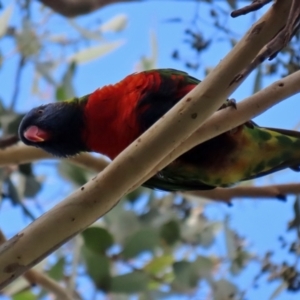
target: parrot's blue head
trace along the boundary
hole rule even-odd
[[[19,138],[27,145],[34,146],[42,149],[58,157],[63,157],[72,156],[82,151],[87,151],[86,147],[83,140],[82,133],[84,126],[84,104],[76,100],[71,102],[69,101],[65,102],[53,103],[43,105],[33,109],[26,114],[20,124],[19,129]]]

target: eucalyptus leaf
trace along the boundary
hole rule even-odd
[[[113,277],[112,276],[111,286],[110,290],[115,293],[125,293],[129,294],[136,293],[143,291],[147,289],[147,286],[150,280],[147,274],[143,273],[145,272],[134,271],[134,272],[126,274]]]
[[[160,234],[161,238],[165,241],[165,243],[171,246],[175,244],[180,238],[180,227],[178,222],[174,220],[171,220],[161,226],[160,230]]]
[[[192,262],[184,261],[178,261],[173,264],[173,273],[174,271],[175,278],[172,284],[173,289],[174,289],[179,292],[188,292],[192,289],[196,287],[199,279],[199,277],[194,267]]]
[[[99,58],[113,51],[118,48],[124,44],[124,41],[119,41],[103,43],[99,45],[86,48],[72,55],[68,58],[68,62],[75,62],[78,64],[86,63]]]
[[[41,47],[40,40],[38,39],[36,31],[34,29],[33,25],[26,19],[27,20],[23,20],[22,29],[22,31],[17,34],[16,37],[17,44],[18,48],[21,53],[25,58],[36,55],[39,53]]]
[[[159,257],[155,257],[147,264],[146,264],[144,268],[145,272],[155,275],[157,275],[169,268],[172,267],[172,266],[174,259],[172,255],[163,255]]]
[[[111,277],[110,276],[110,260],[104,255],[97,253],[96,253],[85,246],[83,246],[82,249],[82,255],[84,259],[88,275],[90,276],[97,287],[98,288],[104,291],[108,291],[110,288]]]
[[[8,5],[5,10],[1,13],[0,18],[0,38],[5,35],[8,27],[9,21],[10,21],[13,10],[13,5]]]
[[[123,14],[118,14],[106,22],[102,24],[99,28],[100,32],[117,32],[121,31],[126,27],[128,22],[128,18],[127,15]]]
[[[226,219],[224,223],[225,239],[226,243],[227,253],[228,257],[232,260],[234,260],[237,254],[237,252],[235,240],[235,235],[234,231],[230,229],[229,224],[229,219],[227,216]]]
[[[235,297],[238,292],[238,290],[236,286],[230,282],[224,279],[220,279],[220,280],[214,282],[213,295],[213,299],[216,300],[232,300],[236,298],[237,297]]]
[[[61,175],[65,178],[69,180],[74,184],[77,186],[81,186],[85,184],[88,180],[88,171],[76,165],[70,163],[66,161],[61,161],[58,168]]]
[[[36,295],[34,294],[29,290],[28,290],[17,294],[12,297],[12,300],[36,300]]]
[[[76,65],[75,62],[71,62],[68,67],[61,81],[61,84],[57,87],[56,94],[56,100],[61,101],[75,97],[75,91],[73,85],[73,80],[75,73],[76,69]]]
[[[32,198],[35,197],[42,187],[41,182],[38,181],[36,177],[32,176],[26,176],[25,179],[25,185],[24,192],[24,196],[28,198]]]
[[[54,86],[56,86],[56,83],[53,77],[53,73],[54,69],[56,66],[57,65],[51,62],[36,62],[35,64],[36,72],[42,76],[47,82]]]
[[[71,25],[76,31],[82,35],[82,37],[88,40],[96,40],[101,41],[102,39],[101,35],[97,32],[87,29],[79,25],[75,20],[76,19],[68,19],[69,25]]]
[[[155,32],[151,31],[150,36],[151,52],[150,56],[142,56],[138,64],[140,69],[143,70],[148,70],[155,69],[157,66],[158,55],[158,51],[157,38]]]
[[[129,237],[127,239],[124,244],[122,255],[126,258],[131,258],[136,256],[144,251],[153,251],[159,244],[159,236],[158,231],[152,228],[145,228],[135,233]]]
[[[82,232],[82,234],[85,244],[85,246],[96,253],[103,254],[104,254],[106,250],[112,246],[114,241],[113,237],[105,228],[97,227],[89,227]]]
[[[63,279],[64,277],[64,269],[66,262],[65,257],[60,257],[57,261],[47,272],[49,276],[57,281],[59,281]]]
[[[277,298],[282,292],[288,288],[288,284],[284,281],[283,280],[273,292],[270,297],[269,300],[273,300]]]
[[[131,236],[141,228],[141,225],[137,216],[133,211],[125,210],[121,202],[116,207],[103,217],[110,231],[114,236],[115,242],[122,244],[126,241],[129,236]]]

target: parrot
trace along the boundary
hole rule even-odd
[[[173,69],[152,69],[131,74],[116,84],[102,87],[89,94],[79,98],[75,97],[62,102],[54,102],[34,108],[25,115],[19,126],[19,137],[26,145],[38,147],[58,157],[70,157],[83,152],[96,152],[106,156],[112,160],[165,114],[184,96],[198,85],[200,81],[185,72]],[[300,159],[300,132],[290,130],[262,127],[250,120],[231,130],[219,135],[196,146],[180,156],[145,182],[142,186],[164,191],[182,191],[205,190],[213,189],[217,187],[229,187],[240,182],[253,179],[287,168],[299,171]],[[226,99],[219,109],[236,108],[235,101]]]

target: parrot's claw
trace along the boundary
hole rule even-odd
[[[233,109],[237,109],[236,101],[233,97],[232,99],[229,99],[228,102],[227,106],[230,107],[235,108]]]
[[[221,105],[220,109],[225,109],[223,108],[231,107],[235,109],[237,109],[236,102],[236,100],[232,98],[232,99],[227,100],[226,102]]]

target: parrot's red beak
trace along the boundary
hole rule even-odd
[[[48,139],[49,137],[49,133],[41,129],[36,126],[29,126],[24,132],[24,136],[28,141],[35,142],[42,142]]]

